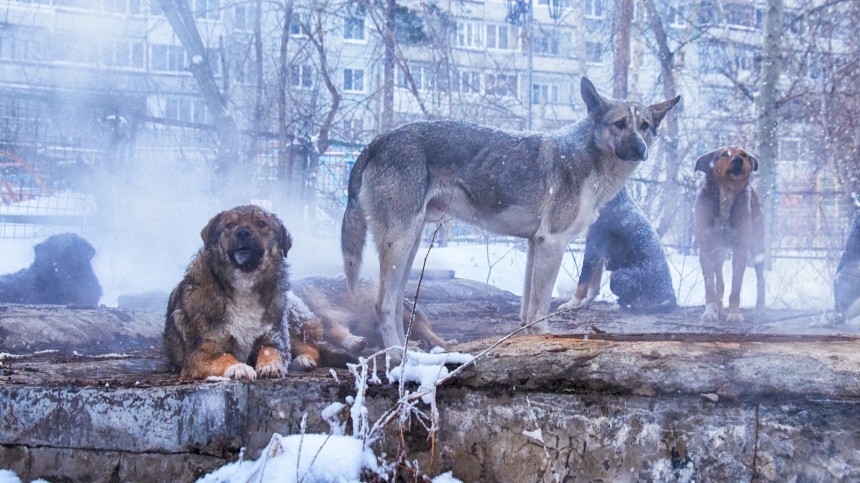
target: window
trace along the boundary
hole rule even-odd
[[[752,29],[762,28],[763,15],[762,11],[749,4],[727,3],[724,6],[725,21],[728,26],[737,28]]]
[[[716,3],[714,0],[703,0],[698,9],[698,23],[702,26],[710,26],[716,24],[716,12],[718,11]]]
[[[218,19],[220,12],[220,0],[193,0],[193,5],[191,6],[194,14],[197,18]]]
[[[686,2],[677,0],[668,1],[667,16],[669,25],[676,28],[685,28],[687,23],[686,14]]]
[[[517,74],[486,74],[486,93],[489,95],[506,96],[515,97],[517,94]]]
[[[593,42],[585,41],[586,57],[586,61],[592,63],[601,63],[602,45],[597,42]]]
[[[233,25],[235,30],[252,30],[252,22],[250,9],[246,6],[241,5],[235,7],[234,14],[234,23]]]
[[[558,98],[559,86],[556,84],[533,84],[532,93],[532,104],[558,104]]]
[[[729,113],[729,106],[734,97],[732,88],[713,87],[702,90],[702,95],[705,99],[705,102],[708,110],[714,113]],[[715,145],[722,145],[731,144],[730,142],[715,142]]]
[[[91,0],[54,0],[54,5],[60,7],[66,7],[79,9],[96,10],[99,8],[99,3]]]
[[[365,40],[365,22],[363,17],[348,17],[345,19],[344,32],[344,39],[351,40],[357,40],[361,41]]]
[[[453,44],[458,47],[471,48],[478,48],[482,46],[481,37],[480,38],[481,31],[480,24],[476,22],[457,22],[456,27],[453,33],[454,37]]]
[[[455,74],[453,89],[458,92],[464,93],[477,94],[481,93],[480,73],[473,71],[460,71]]]
[[[308,88],[312,87],[313,74],[312,67],[306,64],[300,65],[291,65],[290,84],[292,87]]]
[[[344,91],[357,92],[364,92],[363,75],[363,69],[355,69],[345,68],[343,72],[344,74],[344,80],[343,85]]]
[[[585,12],[585,16],[591,18],[604,18],[604,13],[603,0],[586,0],[584,3]]]
[[[152,45],[151,50],[150,69],[157,71],[172,71],[176,72],[185,70],[186,63],[185,58],[185,50],[180,46]]]
[[[102,11],[110,13],[123,14],[138,14],[142,13],[141,4],[141,0],[102,0]]]
[[[760,53],[755,47],[746,45],[735,45],[734,50],[734,56],[735,64],[739,70],[748,72],[753,71],[757,71],[759,68]]]
[[[699,72],[704,74],[707,73],[719,73],[724,71],[728,62],[727,47],[724,42],[708,42],[699,45]]]
[[[296,37],[302,37],[305,35],[303,29],[303,25],[307,25],[309,20],[307,12],[299,13],[294,12],[290,24],[290,35]]]
[[[416,63],[409,63],[409,71],[416,88],[422,90],[432,90],[437,89],[440,84],[445,85],[446,76],[438,71],[430,64]],[[412,89],[404,72],[401,68],[398,72],[398,86],[407,89]]]
[[[202,100],[182,97],[170,97],[165,100],[164,118],[185,122],[205,123],[207,119],[207,112],[205,104]]]
[[[514,50],[518,49],[518,35],[516,27],[504,25],[495,25],[491,24],[486,26],[486,48],[509,50]]]
[[[8,36],[4,35],[0,40],[0,57],[10,59],[25,61],[38,61],[43,59],[42,54],[45,50],[42,45],[50,40],[33,35]]]
[[[554,32],[547,32],[537,37],[533,45],[534,52],[538,54],[550,56],[556,56],[560,55],[560,39],[558,33]]]

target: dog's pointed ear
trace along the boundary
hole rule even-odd
[[[280,227],[278,237],[279,246],[282,252],[282,256],[286,257],[288,252],[292,246],[292,240],[290,235],[286,228],[283,224],[279,222]]]
[[[756,156],[748,152],[748,156],[752,164],[753,170],[753,171],[757,171],[759,166],[759,164],[758,160]]]
[[[719,153],[724,149],[722,148],[713,151],[705,154],[701,156],[697,159],[695,167],[695,171],[701,171],[707,174],[712,173],[713,169],[713,162],[716,158]]]
[[[607,101],[599,94],[591,81],[587,77],[582,77],[581,82],[581,95],[586,105],[589,116],[597,120],[607,110]]]
[[[201,231],[201,237],[204,243],[204,249],[217,242],[219,234],[218,226],[224,213],[223,211],[214,216]]]
[[[652,129],[656,129],[664,118],[668,111],[676,105],[682,97],[679,95],[674,98],[661,103],[655,104],[648,107],[651,114],[654,125]]]

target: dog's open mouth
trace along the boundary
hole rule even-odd
[[[234,252],[233,257],[237,264],[242,265],[246,263],[251,259],[253,254],[251,248],[240,248]]]
[[[731,178],[736,180],[742,178],[745,174],[745,173],[742,167],[734,167],[728,171],[728,174]]]

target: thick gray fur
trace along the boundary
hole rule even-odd
[[[379,292],[376,307],[386,347],[401,346],[405,343],[402,320],[404,290],[425,223],[434,223],[445,217],[454,217],[497,234],[528,238],[528,254],[521,310],[522,324],[530,324],[546,316],[566,245],[597,218],[599,208],[615,196],[640,162],[646,159],[660,121],[681,97],[648,107],[633,101],[607,100],[599,95],[590,80],[582,77],[581,92],[589,117],[552,133],[511,132],[458,121],[434,121],[410,123],[380,135],[364,148],[351,172],[341,235],[345,274],[350,289],[356,286],[368,227],[373,233],[380,260]],[[532,332],[549,332],[546,320],[529,327]]]

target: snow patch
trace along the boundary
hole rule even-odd
[[[449,372],[444,364],[456,364],[461,365],[471,362],[475,357],[468,354],[458,353],[425,353],[414,351],[408,351],[405,359],[405,363],[390,370],[387,374],[390,383],[398,382],[402,379],[406,382],[414,382],[419,384],[419,391],[426,391],[421,400],[426,404],[431,404],[434,396],[436,383],[448,376]]]
[[[275,481],[287,483],[302,481],[359,481],[362,471],[380,472],[376,457],[370,449],[364,448],[361,440],[347,436],[311,434],[283,436],[275,433],[257,461],[241,461],[227,465],[197,481],[209,483],[260,481]]]

